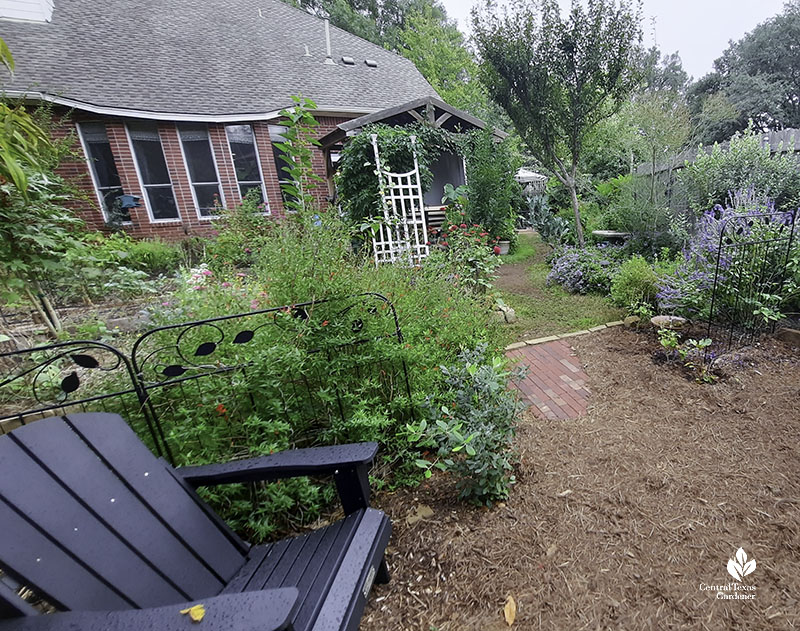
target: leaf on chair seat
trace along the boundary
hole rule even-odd
[[[184,615],[188,614],[192,621],[197,623],[201,622],[206,613],[205,608],[203,604],[198,604],[186,609],[181,610],[180,613]]]

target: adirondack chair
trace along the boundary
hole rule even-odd
[[[388,573],[383,557],[392,526],[384,513],[369,507],[368,470],[378,448],[370,443],[291,450],[264,457],[222,464],[173,468],[147,450],[120,416],[103,413],[83,413],[40,420],[0,437],[0,567],[5,575],[0,584],[0,630],[165,631],[194,628],[201,631],[354,630],[358,626],[373,581],[388,582]],[[334,476],[346,518],[307,534],[266,545],[247,546],[193,491],[200,486],[327,474]],[[40,615],[8,585],[10,579],[30,588],[64,612]],[[197,625],[179,611],[203,603],[206,615]]]

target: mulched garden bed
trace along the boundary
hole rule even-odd
[[[795,629],[800,620],[800,352],[771,340],[725,364],[722,379],[714,385],[696,384],[675,368],[654,361],[654,335],[616,329],[574,339],[574,346],[589,375],[592,396],[588,415],[572,421],[541,420],[529,412],[519,427],[517,443],[521,458],[510,500],[491,509],[474,509],[455,502],[450,479],[440,474],[419,489],[378,494],[374,503],[390,515],[395,527],[388,555],[393,582],[374,588],[361,628],[370,631],[396,629],[488,631],[507,628],[502,607],[510,594],[518,606],[514,629]],[[701,590],[699,586],[734,584],[725,567],[741,546],[758,567],[743,583],[756,586],[754,600],[718,600],[716,591]]]

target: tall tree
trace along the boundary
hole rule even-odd
[[[577,190],[579,165],[585,140],[598,123],[617,112],[641,80],[642,57],[640,16],[626,0],[591,0],[585,8],[576,0],[567,15],[562,18],[557,0],[517,1],[510,9],[500,12],[494,1],[490,0],[482,11],[473,10],[474,37],[482,63],[482,75],[490,94],[507,112],[520,136],[536,159],[556,176],[568,190],[574,212],[576,236],[580,245],[584,243]]]
[[[732,43],[714,63],[715,70],[692,85],[688,94],[697,140],[707,142],[727,140],[734,132],[746,129],[750,120],[758,131],[800,126],[800,48],[796,45],[800,37],[800,0],[794,0],[786,4],[783,12],[759,25],[741,39]]]

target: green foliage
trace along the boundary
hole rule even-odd
[[[635,255],[621,263],[617,273],[612,280],[610,292],[611,299],[615,304],[631,311],[643,304],[654,304],[657,292],[657,275],[648,261],[639,255]]]
[[[571,232],[568,221],[551,211],[549,207],[545,196],[531,198],[529,201],[529,219],[531,224],[536,230],[544,241],[552,246],[562,245],[567,242],[570,236]]]
[[[699,141],[707,143],[726,140],[736,131],[744,131],[752,119],[758,131],[800,127],[800,111],[796,105],[800,96],[800,78],[796,70],[800,65],[800,55],[795,44],[800,26],[800,4],[788,1],[782,13],[763,22],[730,46],[714,63],[715,71],[695,83],[689,90],[689,97]]]
[[[713,371],[716,356],[709,350],[712,344],[711,338],[695,339],[688,339],[682,342],[677,331],[667,328],[661,328],[658,332],[659,342],[664,349],[667,359],[680,362],[690,373],[698,383],[713,383],[719,378]]]
[[[570,12],[562,19],[557,0],[545,0],[536,4],[519,3],[501,16],[496,4],[490,2],[483,12],[473,11],[474,36],[482,64],[483,76],[491,97],[505,109],[534,158],[557,177],[570,192],[575,219],[576,238],[582,246],[583,238],[577,194],[577,174],[584,141],[597,124],[620,108],[640,80],[641,34],[638,15],[634,14],[626,1],[600,0],[590,3],[586,9],[580,2],[573,2]]]
[[[456,205],[447,213],[447,220],[440,233],[436,233],[438,237],[433,237],[440,247],[433,249],[425,264],[428,268],[437,268],[452,279],[453,284],[478,294],[484,293],[492,288],[496,270],[503,261],[493,251],[496,242],[486,230],[478,224],[466,225],[465,212],[459,212],[461,205]]]
[[[476,223],[481,225],[494,237],[511,241],[515,238],[516,212],[514,201],[519,189],[519,185],[513,178],[519,166],[510,150],[508,138],[501,142],[496,142],[490,130],[480,130],[470,134],[466,143],[465,151],[467,165],[468,199],[466,210],[467,223]]]
[[[717,204],[723,205],[727,203],[731,192],[751,189],[757,197],[774,199],[777,207],[783,209],[795,209],[800,203],[800,172],[797,161],[791,154],[779,152],[772,156],[769,146],[762,147],[760,135],[752,129],[733,135],[727,150],[716,143],[709,154],[701,147],[694,162],[686,167],[681,174],[681,179],[687,190],[691,207],[699,211],[707,210]]]
[[[257,258],[260,253],[265,234],[272,228],[274,222],[264,215],[265,205],[261,200],[260,191],[253,189],[247,193],[241,204],[229,209],[220,209],[219,216],[214,225],[218,233],[216,238],[208,245],[209,262],[216,270],[225,267],[249,267]]]
[[[276,148],[282,152],[280,158],[286,165],[280,168],[284,175],[280,180],[280,186],[283,197],[284,211],[302,213],[314,208],[314,191],[324,180],[314,171],[312,162],[314,153],[313,147],[320,146],[315,137],[315,128],[319,125],[311,112],[316,109],[316,104],[310,99],[293,95],[294,107],[280,111],[285,129],[282,142],[273,143]]]
[[[379,186],[371,135],[377,134],[382,168],[392,172],[407,172],[413,169],[413,156],[410,137],[416,136],[416,152],[423,190],[428,190],[433,180],[430,167],[443,151],[458,153],[458,143],[455,136],[444,130],[420,123],[401,127],[392,127],[380,124],[368,126],[344,146],[337,170],[336,183],[342,209],[351,224],[357,225],[374,217],[383,215],[381,206]]]
[[[430,5],[414,11],[407,16],[405,26],[399,35],[401,46],[399,52],[411,60],[445,102],[485,119],[489,108],[487,91],[478,79],[478,68],[473,56],[467,48],[464,38],[456,23],[443,18],[440,10]]]
[[[480,345],[474,350],[460,353],[454,366],[440,366],[448,388],[445,399],[451,401],[446,405],[437,405],[432,399],[426,406],[426,417],[418,423],[408,424],[409,440],[421,447],[433,449],[433,460],[419,459],[415,462],[429,476],[432,467],[455,474],[459,498],[491,507],[491,503],[508,498],[510,485],[514,483],[513,468],[516,457],[512,448],[516,422],[522,408],[518,398],[509,388],[509,382],[523,378],[524,373],[507,371],[503,357],[488,358],[486,354],[486,345]]]

